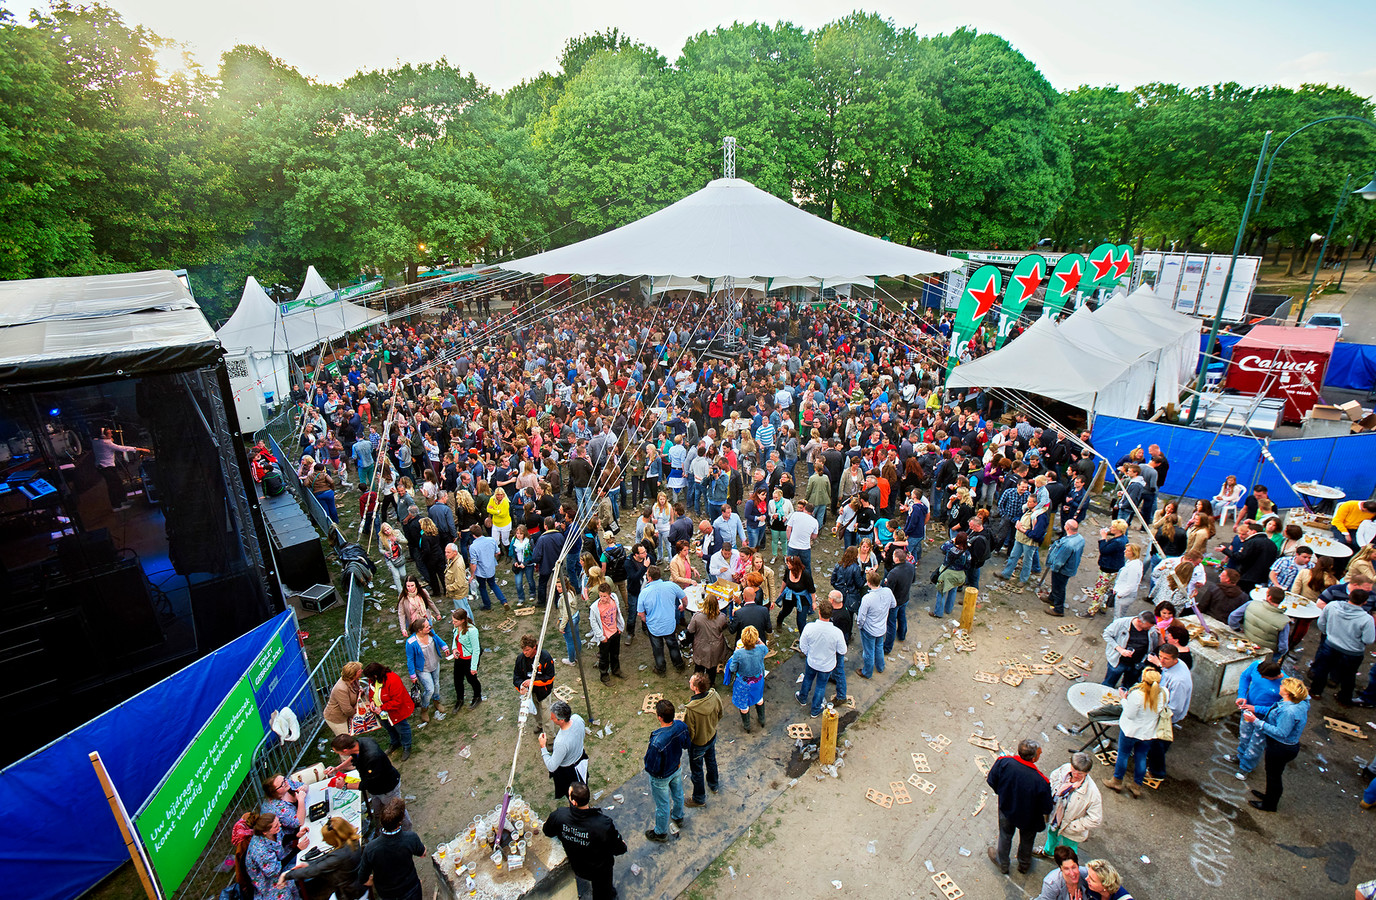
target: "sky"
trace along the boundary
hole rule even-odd
[[[544,71],[553,72],[566,39],[613,26],[635,40],[652,45],[673,62],[688,37],[735,21],[790,22],[810,30],[861,8],[924,34],[946,33],[965,25],[1001,35],[1033,61],[1057,90],[1085,84],[1131,86],[1157,81],[1191,86],[1231,81],[1246,85],[1323,83],[1343,85],[1366,97],[1376,95],[1376,54],[1369,52],[1371,0],[1307,0],[1302,4],[1273,0],[1158,0],[1151,4],[1088,2],[1035,3],[1024,0],[866,0],[734,0],[697,0],[685,4],[635,0],[500,0],[485,3],[401,0],[239,0],[233,4],[181,0],[103,0],[133,24],[144,25],[160,35],[184,43],[205,69],[216,71],[221,53],[240,43],[259,46],[318,81],[337,82],[360,70],[437,60],[441,56],[499,92]],[[24,1],[5,3],[19,13]]]

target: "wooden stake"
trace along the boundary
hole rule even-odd
[[[134,835],[131,822],[120,798],[97,752],[90,752],[89,756],[112,812],[117,822],[126,846],[149,900],[163,900],[163,895],[153,881],[148,867],[145,861],[143,850]]]
[[[971,587],[964,588],[963,603],[959,626],[968,633],[972,629],[975,609],[979,594],[978,589]]]
[[[825,709],[822,714],[822,723],[819,741],[819,762],[824,766],[833,764],[836,759],[836,748],[839,718],[837,713],[832,709]]]

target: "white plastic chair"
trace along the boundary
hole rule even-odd
[[[1238,519],[1238,511],[1247,493],[1247,489],[1240,483],[1234,485],[1233,494],[1231,498],[1225,496],[1221,493],[1213,499],[1220,504],[1217,524],[1220,528],[1227,522],[1228,514],[1232,512],[1235,525]]]

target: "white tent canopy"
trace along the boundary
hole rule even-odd
[[[1198,355],[1198,322],[1168,309],[1167,303],[1144,286],[1129,296],[1115,298],[1092,313],[1083,308],[1058,325],[1040,318],[1027,331],[998,351],[957,367],[948,380],[947,387],[999,387],[1039,394],[1096,413],[1132,418],[1151,402],[1153,388],[1158,405],[1177,401],[1182,385],[1194,370]]]
[[[305,301],[286,314],[251,275],[247,279],[241,299],[233,314],[216,333],[229,358],[242,358],[244,364],[231,363],[231,381],[242,424],[261,418],[261,404],[271,398],[279,401],[288,395],[292,382],[291,357],[324,343],[384,321],[386,313],[366,308],[342,299],[332,299],[336,294],[311,265],[297,301]]]
[[[642,219],[584,241],[503,264],[504,269],[543,275],[566,274],[620,276],[650,275],[719,280],[727,276],[739,279],[806,279],[808,283],[871,282],[874,276],[916,275],[953,270],[963,265],[959,260],[875,238],[814,216],[738,178],[721,178],[681,200]]]

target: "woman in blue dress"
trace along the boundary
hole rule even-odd
[[[291,851],[280,842],[281,823],[277,816],[269,814],[259,814],[253,821],[252,835],[247,843],[241,863],[244,874],[253,885],[255,900],[299,900],[296,883],[286,883],[282,880],[284,868],[283,861]],[[299,841],[304,844],[308,841],[303,834]]]
[[[725,679],[730,681],[732,689],[732,703],[740,713],[745,732],[751,732],[750,709],[754,705],[761,726],[765,725],[764,710],[764,680],[765,672],[764,659],[767,649],[754,626],[746,626],[741,632],[739,645],[726,664]]]
[[[306,811],[304,786],[287,778],[281,774],[275,774],[263,779],[262,785],[265,798],[260,807],[260,813],[276,816],[281,824],[281,841],[285,846],[292,847],[304,820]]]

